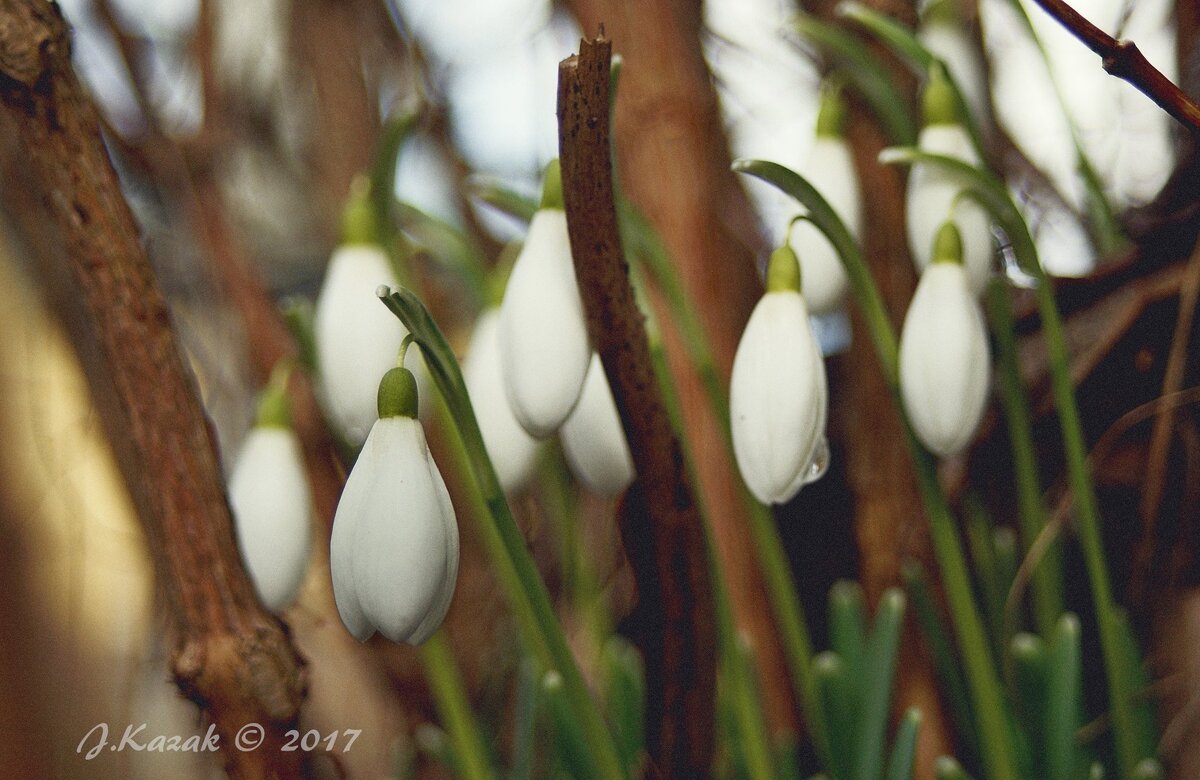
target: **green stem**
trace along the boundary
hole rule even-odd
[[[470,780],[488,780],[493,774],[482,734],[475,719],[453,656],[448,646],[444,631],[438,630],[420,648],[421,659],[436,702],[437,708],[453,746],[461,776]]]
[[[1043,503],[1028,403],[1019,375],[1014,334],[1014,319],[1007,285],[999,280],[994,280],[989,291],[989,309],[997,348],[998,382],[1000,401],[1006,418],[1017,490],[1018,520],[1025,554],[1047,526],[1048,516]],[[1061,546],[1055,542],[1048,548],[1032,574],[1034,616],[1040,635],[1049,637],[1063,611]]]
[[[774,518],[769,509],[757,502],[743,487],[741,493],[749,516],[751,532],[796,694],[823,765],[829,766],[829,743],[812,672],[812,644],[802,608]],[[727,396],[719,380],[715,360],[709,347],[700,316],[684,289],[669,255],[654,229],[632,204],[622,200],[620,214],[624,240],[632,249],[631,256],[641,261],[663,293],[688,356],[698,372],[709,403],[720,423],[728,453],[732,456],[733,449],[729,421],[729,405]]]
[[[1101,535],[1098,504],[1088,462],[1082,425],[1074,395],[1074,387],[1062,324],[1052,286],[1039,260],[1035,243],[1005,187],[987,172],[953,159],[909,149],[888,149],[881,153],[880,162],[918,162],[936,165],[959,179],[966,192],[987,208],[1003,228],[1011,242],[1020,267],[1036,281],[1035,291],[1049,360],[1052,392],[1058,410],[1069,481],[1075,503],[1078,532],[1090,581],[1105,667],[1117,759],[1121,777],[1130,777],[1138,760],[1136,729],[1130,699],[1132,688],[1124,671],[1121,633],[1113,600]]]
[[[614,742],[586,685],[555,615],[549,595],[508,506],[486,449],[455,355],[426,308],[411,290],[402,288],[392,291],[380,290],[382,302],[404,323],[421,349],[430,372],[446,403],[466,451],[476,485],[489,512],[480,524],[481,538],[495,567],[497,577],[508,598],[522,636],[545,670],[557,670],[562,676],[566,699],[586,738],[596,772],[600,777],[617,778],[625,776]]]
[[[1036,294],[1050,361],[1052,391],[1058,411],[1070,484],[1074,500],[1077,529],[1091,586],[1103,654],[1119,772],[1120,777],[1130,777],[1141,756],[1137,755],[1135,729],[1130,705],[1131,693],[1122,663],[1121,640],[1116,621],[1115,608],[1101,534],[1098,503],[1088,463],[1086,446],[1069,369],[1069,360],[1061,321],[1052,286],[1038,262],[1031,270],[1037,278]]]
[[[920,494],[929,518],[931,535],[959,642],[979,724],[984,763],[992,780],[1014,780],[1018,777],[1012,739],[997,669],[988,646],[984,627],[972,594],[969,575],[953,515],[938,483],[934,458],[918,442],[907,420],[902,417],[905,435],[913,460]],[[737,161],[733,168],[761,178],[796,198],[809,209],[811,217],[838,249],[897,409],[903,408],[899,392],[898,355],[897,339],[880,295],[860,250],[841,221],[817,191],[799,175],[782,166],[764,161]]]

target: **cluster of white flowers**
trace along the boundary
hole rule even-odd
[[[572,258],[558,164],[556,160],[547,167],[541,205],[532,218],[524,244],[515,261],[500,306],[498,332],[494,347],[498,352],[502,390],[515,421],[531,437],[542,440],[558,432],[571,469],[588,488],[605,497],[618,496],[633,480],[634,472],[631,455],[603,367],[591,347]],[[504,412],[488,394],[498,390],[479,383],[471,388],[476,409],[487,409],[497,433],[490,441],[485,433],[487,448],[500,473],[510,470],[518,472],[504,487],[515,487],[528,473],[528,468],[514,469],[511,464],[522,464],[524,445],[514,433],[500,434]],[[481,319],[476,331],[488,323]],[[482,349],[494,348],[484,341]]]

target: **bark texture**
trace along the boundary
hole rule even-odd
[[[117,459],[147,533],[173,636],[173,670],[181,690],[205,710],[217,727],[229,773],[236,777],[294,776],[299,770],[300,755],[279,751],[285,729],[294,726],[305,689],[304,665],[279,622],[260,607],[240,563],[214,442],[191,376],[177,346],[168,311],[100,136],[97,114],[71,68],[68,30],[56,4],[2,0],[0,6],[0,153],[4,173],[2,197],[20,232],[66,299],[60,301],[117,454]],[[252,751],[229,750],[240,727],[253,722],[263,727],[263,745]]]
[[[706,775],[711,765],[715,698],[715,639],[712,594],[701,517],[688,482],[680,444],[674,437],[655,377],[643,319],[636,302],[620,240],[613,189],[608,126],[611,42],[602,37],[581,42],[580,54],[560,63],[558,99],[559,139],[564,194],[572,251],[591,338],[604,366],[638,473],[621,506],[621,537],[639,589],[634,631],[645,662],[647,748],[659,776],[686,778]]]

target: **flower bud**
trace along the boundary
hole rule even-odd
[[[378,391],[379,414],[350,473],[336,510],[331,538],[330,563],[336,605],[346,630],[363,642],[377,630],[391,641],[421,644],[441,625],[454,594],[459,560],[459,536],[454,510],[446,487],[431,456],[419,421],[415,418],[416,383],[408,369],[395,368],[385,374]]]
[[[616,405],[599,356],[593,354],[584,387],[578,404],[559,432],[565,455],[573,473],[592,491],[606,498],[614,497],[623,491],[634,480],[635,473],[631,455]]]
[[[771,283],[751,314],[735,354],[730,387],[731,423],[735,457],[740,471],[752,494],[764,504],[783,504],[792,498],[802,486],[823,474],[827,458],[824,437],[827,408],[827,389],[824,362],[810,326],[807,305],[796,287]],[[767,279],[784,280],[791,274],[776,271],[776,267],[797,262],[794,254],[786,247],[773,253]]]
[[[555,183],[556,166],[552,166],[547,175],[545,206],[534,214],[524,246],[513,267],[501,307],[500,320],[501,364],[508,401],[517,420],[528,433],[536,438],[544,438],[555,432],[567,418],[579,399],[591,355],[583,309],[571,253],[565,211],[553,207],[553,193],[562,186]]]
[[[538,442],[527,434],[515,418],[505,395],[501,365],[499,338],[499,309],[493,308],[483,312],[476,322],[463,365],[464,378],[486,448],[503,489],[508,492],[520,487],[532,473],[538,450]]]
[[[935,260],[923,273],[904,322],[899,347],[900,387],[904,408],[919,440],[933,453],[945,457],[960,453],[972,439],[982,417],[990,385],[990,357],[986,329],[979,303],[970,290],[964,266],[954,256],[955,242],[945,237],[948,232],[958,233],[948,222],[949,231],[944,230],[939,238]]]
[[[269,388],[260,404],[259,422],[248,433],[235,460],[229,481],[229,497],[237,542],[244,564],[261,602],[271,611],[279,613],[293,602],[307,569],[312,539],[312,507],[309,487],[298,441],[287,422],[286,399],[281,388]]]
[[[943,223],[952,216],[962,234],[963,260],[973,294],[978,295],[985,289],[992,270],[993,245],[988,214],[980,205],[960,195],[962,191],[956,180],[944,170],[933,165],[917,163],[907,179],[906,218],[910,251],[919,271],[929,265],[934,237]],[[980,164],[974,144],[966,130],[957,122],[952,93],[939,68],[933,68],[924,97],[925,114],[929,123],[919,134],[918,146],[922,151],[954,158],[973,165]]]

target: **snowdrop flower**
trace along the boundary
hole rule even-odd
[[[375,291],[380,285],[399,286],[385,250],[374,241],[375,231],[365,193],[356,193],[347,207],[343,227],[345,241],[332,254],[315,308],[313,328],[320,380],[319,387],[323,405],[333,425],[350,444],[356,447],[362,444],[376,419],[376,394],[379,377],[394,365],[395,357],[407,332],[402,323],[377,301]]]
[[[507,492],[517,488],[526,481],[532,472],[538,451],[538,442],[527,433],[516,420],[505,396],[501,365],[499,337],[499,309],[494,307],[484,311],[476,322],[463,365],[463,374],[485,445],[503,489]]]
[[[944,221],[950,216],[956,222],[962,237],[963,259],[971,289],[976,296],[985,289],[991,273],[993,250],[989,217],[981,205],[960,196],[961,187],[939,167],[917,163],[910,173],[907,186],[906,215],[910,251],[919,271],[929,266],[935,236]],[[940,68],[933,67],[923,97],[926,125],[919,135],[918,146],[923,151],[958,159],[977,166],[980,161],[970,136],[957,120],[952,91]]]
[[[945,457],[960,453],[972,439],[982,417],[990,385],[990,355],[984,319],[978,301],[969,288],[966,273],[961,261],[961,242],[954,224],[947,221],[937,237],[933,263],[923,273],[904,322],[899,347],[900,387],[904,408],[919,440],[935,454]]]
[[[851,151],[843,135],[845,106],[837,89],[824,89],[817,124],[817,134],[802,170],[803,174],[822,194],[856,240],[861,240],[861,210],[859,185]],[[800,259],[805,300],[814,314],[823,314],[836,309],[845,297],[847,282],[845,271],[834,247],[820,230],[808,221],[797,221],[791,228],[789,243]]]
[[[500,311],[500,348],[505,390],[515,418],[529,434],[537,438],[549,437],[564,423],[579,399],[589,363],[591,351],[570,248],[566,217],[563,207],[558,163],[554,160],[547,169],[541,207],[531,221],[526,241],[511,273]]]
[[[432,459],[417,415],[417,388],[413,373],[401,367],[387,371],[378,387],[378,416],[350,473],[336,511],[331,539],[330,564],[336,605],[346,630],[363,642],[377,630],[392,641],[419,645],[439,627],[450,605],[456,583],[459,555],[459,536],[454,510],[441,475]]]
[[[788,245],[774,251],[768,267],[767,290],[753,310],[735,354],[730,391],[732,437],[737,465],[752,494],[764,504],[783,504],[792,498],[803,485],[822,476],[829,456],[824,437],[827,409],[827,389],[824,362],[810,326],[807,306],[800,290],[799,260]]]
[[[560,435],[565,455],[573,473],[592,491],[607,498],[614,497],[623,491],[633,481],[635,473],[631,455],[616,405],[599,356],[593,353],[584,387],[578,405],[561,428]]]
[[[305,574],[310,555],[312,532],[312,504],[298,440],[290,425],[290,415],[286,393],[286,373],[280,382],[272,381],[261,397],[256,424],[247,435],[236,458],[229,482],[229,500],[233,516],[235,535],[244,564],[261,602],[272,612],[280,613],[293,602]]]

